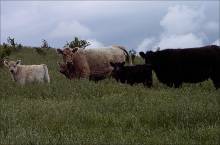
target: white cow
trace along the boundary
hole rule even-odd
[[[45,82],[50,83],[50,77],[49,77],[47,65],[43,64],[39,65],[21,65],[21,60],[13,61],[9,61],[5,60],[4,63],[5,66],[8,67],[12,78],[15,82],[17,82],[22,85],[27,84],[25,83],[40,82]]]

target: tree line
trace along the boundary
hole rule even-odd
[[[15,40],[15,38],[9,36],[6,43],[0,44],[0,68],[1,66],[2,68],[4,59],[6,59],[10,56],[12,52],[20,51],[21,49],[25,47],[21,43],[17,43]],[[66,44],[62,47],[67,48],[65,47],[72,48],[78,47],[84,49],[91,44],[90,42],[86,40],[80,39],[77,37],[73,37],[75,38],[71,41],[66,41]],[[43,39],[42,39],[40,47],[33,47],[36,53],[37,53],[44,56],[48,53],[48,50],[52,48],[49,44],[47,40]],[[128,52],[131,56],[133,60],[136,54],[136,51],[133,49]]]

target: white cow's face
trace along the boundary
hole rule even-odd
[[[21,64],[21,60],[17,60],[16,62],[14,61],[9,61],[5,60],[4,63],[5,66],[9,68],[9,71],[13,74],[15,74],[17,71],[17,65],[20,65]]]

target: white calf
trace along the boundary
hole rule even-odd
[[[45,82],[49,83],[50,81],[50,77],[49,77],[47,65],[43,64],[39,65],[21,65],[21,60],[13,61],[9,61],[5,60],[4,63],[5,66],[8,67],[13,80],[18,83],[23,85],[27,83],[38,82]]]

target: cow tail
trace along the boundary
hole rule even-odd
[[[121,46],[115,46],[122,50],[125,54],[126,58],[126,62],[130,64],[131,66],[133,64],[132,59],[131,59],[129,54],[125,48]]]
[[[48,83],[50,83],[50,79],[48,71],[47,65],[43,64],[44,72],[45,73],[44,76],[44,81]]]
[[[131,66],[132,64],[132,59],[131,59],[129,54],[124,48],[124,51],[126,55],[126,62],[130,64]]]

